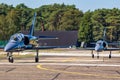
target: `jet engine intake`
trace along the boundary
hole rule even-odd
[[[24,44],[26,45],[30,44],[28,43],[30,42],[28,37],[26,36],[24,36]]]
[[[106,47],[106,43],[104,41],[103,43],[103,47]]]

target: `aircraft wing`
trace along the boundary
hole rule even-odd
[[[81,50],[95,50],[95,48],[93,47],[91,48],[78,48]]]
[[[120,49],[120,48],[108,48],[103,51],[119,51]]]
[[[43,49],[41,50],[46,49],[50,49],[59,48],[56,46],[40,46],[36,47],[27,47],[23,50],[34,50],[39,49],[37,50]]]
[[[108,49],[104,49],[104,51],[119,51],[120,49],[120,48],[106,48]],[[95,50],[95,48],[80,48],[80,50]]]
[[[57,46],[39,46],[38,49],[50,49],[57,48]]]

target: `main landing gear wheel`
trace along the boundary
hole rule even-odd
[[[93,49],[91,53],[92,54],[92,58],[94,58]]]
[[[39,62],[39,52],[38,48],[36,48],[36,52],[35,61],[36,63]]]
[[[110,55],[112,54],[110,50],[109,59],[113,56]]]
[[[39,58],[36,56],[35,58],[35,62],[39,62]]]
[[[111,55],[109,53],[109,58],[111,58]]]
[[[92,54],[92,58],[94,58],[94,54]]]

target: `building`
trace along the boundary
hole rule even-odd
[[[49,39],[45,40],[44,38],[44,40],[40,40],[38,41],[40,46],[46,46],[59,47],[70,47],[78,45],[77,44],[78,34],[77,36],[78,32],[76,31],[43,31],[45,32],[40,31],[36,31],[35,30],[34,35],[38,37],[41,36],[51,36],[59,38],[57,39]],[[26,34],[29,32],[25,31],[27,32],[22,32]]]

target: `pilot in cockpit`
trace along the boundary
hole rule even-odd
[[[14,34],[13,37],[12,35],[10,40],[19,41],[20,41],[20,38],[18,34]]]

